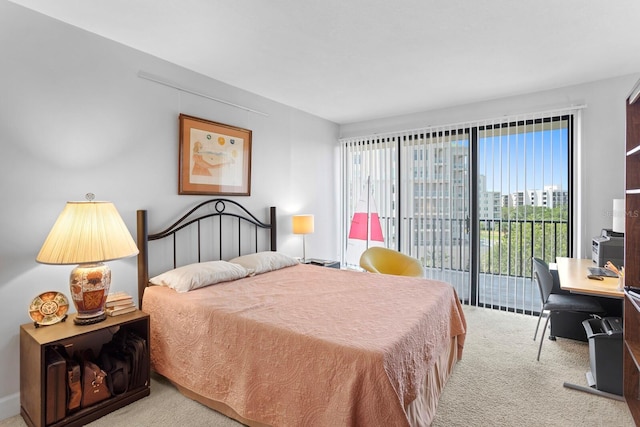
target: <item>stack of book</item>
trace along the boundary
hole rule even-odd
[[[136,310],[133,299],[130,295],[125,292],[117,292],[117,293],[108,294],[105,306],[105,311],[107,315],[111,316],[115,316],[123,314],[132,312]]]
[[[625,286],[625,290],[629,296],[633,297],[636,301],[640,301],[640,288],[629,286]]]

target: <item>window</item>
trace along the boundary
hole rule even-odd
[[[532,312],[539,309],[539,298],[531,283],[531,259],[533,255],[553,262],[556,256],[570,255],[571,233],[571,178],[574,117],[580,110],[572,110],[556,114],[542,114],[449,126],[434,127],[405,132],[342,140],[342,218],[345,237],[357,201],[369,179],[371,193],[377,205],[386,245],[421,259],[429,278],[444,280],[453,285],[461,298],[475,304]],[[351,263],[344,256],[342,262]]]

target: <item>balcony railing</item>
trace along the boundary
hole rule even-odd
[[[547,220],[543,221],[531,220],[481,220],[480,224],[480,272],[484,273],[522,277],[531,277],[531,258],[535,256],[554,263],[557,256],[568,256],[568,223],[564,220]]]
[[[455,287],[461,299],[477,305],[485,305],[508,310],[529,313],[537,312],[541,306],[538,288],[532,282],[532,264],[530,259],[534,256],[553,263],[558,256],[569,256],[569,239],[568,224],[566,220],[480,220],[478,224],[479,230],[479,246],[477,251],[470,248],[467,219],[434,219],[404,218],[401,243],[402,251],[421,260],[427,272],[427,277],[449,282]],[[388,247],[396,247],[395,228],[390,218],[381,218],[383,231]],[[470,277],[471,256],[478,256],[478,278]]]

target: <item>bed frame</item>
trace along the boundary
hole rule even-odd
[[[276,207],[269,207],[268,222],[263,222],[237,202],[226,199],[210,199],[202,202],[190,210],[177,221],[166,229],[154,234],[147,234],[147,210],[137,210],[137,241],[139,250],[138,261],[138,292],[140,308],[142,308],[142,298],[149,283],[149,256],[153,259],[154,270],[161,267],[169,269],[171,264],[170,260],[173,255],[173,267],[194,262],[227,259],[241,255],[268,250],[276,251]],[[409,425],[423,425],[432,419],[443,388],[461,354],[463,339],[456,335],[451,337],[445,349],[434,355],[434,363],[427,369],[424,384],[418,385],[414,399],[403,403]],[[170,380],[182,394],[243,424],[255,427],[268,427],[261,422],[246,418],[224,402],[211,399],[190,388]],[[169,238],[172,244],[168,241],[158,245],[153,245],[149,253],[149,242]],[[155,289],[147,294],[147,299],[152,299],[158,295]],[[149,308],[153,310],[162,305],[151,302]],[[320,269],[331,274],[338,273],[332,269]],[[354,271],[343,274],[356,274]]]
[[[139,250],[138,259],[138,299],[139,307],[142,307],[142,298],[149,281],[149,259],[148,242],[172,237],[173,268],[177,268],[176,247],[176,237],[179,232],[194,232],[197,237],[193,243],[197,253],[197,262],[201,262],[203,242],[217,242],[219,251],[219,256],[222,257],[223,251],[223,231],[232,228],[236,230],[238,256],[251,252],[260,252],[259,236],[266,234],[267,248],[272,251],[277,251],[276,207],[270,207],[268,223],[259,220],[242,205],[230,199],[217,198],[204,201],[192,208],[177,221],[164,230],[153,234],[148,234],[147,210],[137,210],[137,245]],[[246,246],[241,246],[243,233],[253,233],[253,246],[247,250]],[[212,221],[211,235],[203,233],[201,225],[204,221]]]

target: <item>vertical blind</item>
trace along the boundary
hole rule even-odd
[[[537,256],[553,263],[556,257],[570,254],[573,129],[579,121],[581,107],[417,129],[341,140],[342,219],[341,228],[345,248],[351,218],[368,180],[381,220],[386,246],[419,258],[425,267],[427,277],[447,281],[453,285],[462,299],[473,304],[504,308],[520,312],[533,312],[539,310],[538,290],[531,285],[531,256]]]

